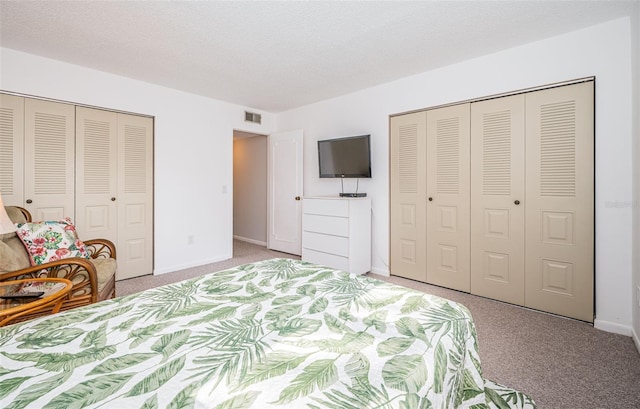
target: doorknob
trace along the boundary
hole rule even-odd
[[[116,198],[115,197],[111,197],[110,201],[111,200],[112,201],[116,201]]]
[[[295,199],[297,201],[301,200],[300,196],[296,196]]]
[[[514,203],[515,205],[519,205],[520,203],[520,201],[519,200],[515,200]]]
[[[433,201],[433,199],[434,198],[430,197],[429,196],[428,201]]]
[[[31,199],[27,199],[26,202],[27,204],[31,204],[33,201]]]

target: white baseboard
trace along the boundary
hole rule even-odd
[[[391,276],[390,275],[390,273],[388,269],[385,269],[373,267],[372,266],[371,273],[387,277]]]
[[[640,353],[640,338],[633,328],[632,329],[632,338],[639,353]]]
[[[594,328],[608,332],[609,332],[627,336],[631,336],[633,331],[632,327],[616,323],[595,319],[594,322]]]
[[[235,235],[232,237],[237,240],[242,241],[249,243],[266,247],[267,246],[267,242],[260,241]]]
[[[172,266],[159,269],[157,268],[153,270],[153,275],[159,275],[173,272],[178,271],[189,268],[196,267],[226,260],[231,259],[233,255],[227,255],[225,256],[219,256],[207,259],[203,259],[183,264],[177,265]]]

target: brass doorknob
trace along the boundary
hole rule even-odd
[[[300,196],[296,196],[295,199],[297,201],[301,200]]]

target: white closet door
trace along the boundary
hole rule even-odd
[[[594,150],[594,113],[593,82],[589,82],[526,94],[526,179],[526,261],[525,306],[591,322],[594,317]]]
[[[525,96],[521,94],[508,97],[488,100],[471,104],[471,288],[471,293],[519,305],[524,305],[524,209],[526,205],[524,181],[524,108]]]
[[[24,177],[25,183],[24,192],[25,206],[29,211],[35,221],[44,220],[59,220],[65,217],[75,218],[74,210],[75,134],[75,109],[73,105],[26,98],[25,103],[25,144]]]
[[[427,282],[426,257],[426,144],[426,112],[419,112],[390,118],[390,128],[390,270],[392,274],[424,282]]]
[[[4,94],[0,94],[0,190],[2,194],[3,204],[8,205],[25,207],[24,198],[23,168],[24,148],[24,98],[16,96]]]
[[[116,211],[117,187],[117,114],[113,112],[81,107],[76,107],[76,223],[79,236],[83,239],[105,238],[117,243],[117,215]]]
[[[124,279],[152,273],[153,264],[153,118],[122,114],[117,114],[118,132],[118,193],[116,197],[118,220],[118,237],[117,241],[118,255],[118,271],[116,279]]]
[[[470,291],[470,222],[469,218],[470,204],[470,105],[468,103],[427,111],[427,271],[427,282],[466,292]]]

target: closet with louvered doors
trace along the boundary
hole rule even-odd
[[[104,237],[114,242],[118,250],[118,280],[152,273],[152,223],[153,219],[152,204],[152,164],[153,118],[84,107],[76,107],[76,210],[78,230],[81,237]]]
[[[82,239],[108,238],[117,245],[118,279],[151,274],[153,262],[153,201],[153,119],[148,117],[77,106],[73,104],[0,93],[0,188],[4,204],[26,207],[35,220],[59,220],[69,216],[74,222]]]
[[[391,118],[390,163],[391,186],[390,205],[390,246],[392,274],[433,284],[468,292],[469,286],[469,103],[404,115]]]
[[[445,159],[456,144],[445,143],[443,121],[440,129],[428,125],[427,114],[454,107],[391,117],[390,217],[391,273],[577,319],[593,322],[594,300],[594,114],[593,80],[579,83],[458,105],[462,111],[470,108],[469,129],[469,167]],[[466,185],[461,174],[459,187],[468,193],[468,213],[464,213],[464,193],[459,193],[459,207],[445,202],[436,183],[425,182],[426,202],[403,203],[395,197],[403,180],[409,182],[433,179],[447,181],[449,190],[454,184],[451,170],[456,166],[469,174]],[[404,117],[413,117],[417,128],[424,120],[426,131],[414,139],[424,138],[425,144],[415,143],[415,164],[397,149]],[[431,279],[446,271],[459,271],[460,281],[465,277],[462,267],[468,266],[469,291],[462,286]],[[418,215],[423,213],[426,221],[423,226],[415,225],[413,237],[424,237],[424,245],[402,236],[398,224],[410,225],[414,213]],[[454,241],[445,241],[446,227],[460,235]],[[470,242],[468,254],[463,251],[465,230]],[[436,149],[438,131],[446,149]],[[469,227],[466,231],[464,221],[446,222],[465,217]],[[459,149],[465,150],[462,136],[458,139]],[[407,265],[412,267],[413,277],[405,273]],[[419,257],[406,257],[425,253],[425,262]],[[424,165],[419,163],[421,157],[427,158]],[[427,153],[421,154],[422,146],[426,146]],[[440,268],[448,262],[448,266],[456,268]],[[466,265],[465,254],[471,259]]]
[[[471,293],[586,321],[593,322],[594,260],[594,175],[593,81],[473,103],[471,125],[472,152],[471,207]]]

